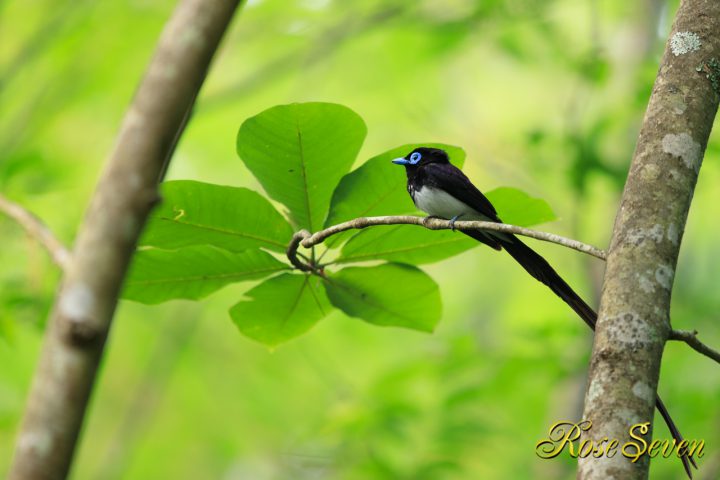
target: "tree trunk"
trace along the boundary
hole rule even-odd
[[[663,348],[670,331],[669,313],[671,291],[680,244],[701,163],[718,105],[720,81],[720,2],[716,0],[683,0],[677,14],[648,106],[616,219],[609,252],[585,400],[584,418],[593,422],[586,438],[598,441],[604,437],[619,440],[621,446],[630,439],[629,428],[633,425],[652,421]],[[590,456],[579,461],[578,478],[585,480],[614,478],[643,479],[648,477],[649,459],[645,454],[634,464],[619,451],[611,458]],[[645,438],[649,441],[653,432],[650,428]]]
[[[44,344],[17,441],[9,478],[15,480],[59,479],[67,476],[124,277],[138,237],[150,211],[157,198],[157,181],[172,150],[222,36],[239,4],[239,0],[181,0],[161,36],[155,54],[126,114],[113,151],[91,201],[49,319]]]

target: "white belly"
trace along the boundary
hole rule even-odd
[[[489,220],[486,216],[482,215],[464,203],[444,191],[427,187],[423,187],[422,189],[415,191],[414,200],[415,205],[421,210],[432,216],[448,219],[458,216],[458,220]]]

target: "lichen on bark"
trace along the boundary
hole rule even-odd
[[[629,429],[633,424],[652,421],[663,349],[671,328],[669,320],[670,297],[681,239],[705,149],[718,105],[718,95],[711,81],[695,67],[707,59],[720,57],[720,2],[713,0],[683,0],[677,13],[647,109],[615,222],[607,263],[585,402],[584,419],[593,421],[593,427],[585,437],[598,441],[604,437],[620,439],[621,444],[629,439]],[[578,479],[589,480],[613,478],[643,479],[648,477],[649,461],[645,455],[636,464],[621,456],[610,458],[587,458],[579,460]],[[682,32],[692,32],[695,40],[688,49],[678,43]]]

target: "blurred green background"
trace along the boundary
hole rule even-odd
[[[541,461],[533,450],[553,422],[580,419],[591,336],[570,309],[502,253],[478,248],[427,268],[442,288],[445,317],[434,334],[371,326],[334,312],[305,336],[271,351],[239,335],[227,312],[249,285],[230,286],[201,303],[175,301],[157,307],[120,302],[72,477],[79,479],[450,479],[575,478],[575,462],[567,457]],[[348,105],[365,119],[369,132],[359,161],[401,144],[434,141],[460,145],[469,153],[464,169],[481,189],[512,185],[547,200],[561,220],[539,227],[606,248],[626,172],[677,1],[568,0],[251,0],[245,5],[225,39],[167,177],[259,188],[235,154],[235,136],[241,121],[272,105],[300,101],[328,101]],[[175,2],[132,0],[0,0],[0,191],[42,217],[64,242],[71,243],[125,110]],[[0,215],[0,475],[6,472],[42,338],[43,326],[60,275],[43,250],[8,219]],[[686,230],[674,288],[672,318],[674,328],[697,329],[708,344],[720,346],[717,206],[720,202],[719,140],[712,136]],[[718,478],[720,467],[720,374],[716,366],[684,345],[670,343],[665,353],[659,390],[685,436],[707,441],[699,478]],[[531,242],[592,305],[597,302],[603,263],[559,247]],[[685,475],[677,458],[653,461],[651,479],[676,479]],[[655,437],[670,438],[665,426],[658,422]]]

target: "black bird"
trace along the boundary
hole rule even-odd
[[[405,157],[392,160],[393,163],[405,166],[407,177],[407,189],[416,207],[432,216],[450,220],[452,226],[457,219],[490,221],[502,223],[491,203],[472,183],[461,170],[450,163],[447,153],[443,149],[421,147],[415,149]],[[597,313],[581,299],[574,291],[557,273],[546,260],[512,234],[490,231],[469,230],[461,232],[497,250],[505,250],[533,277],[548,287],[572,308],[589,327],[594,330],[597,319]],[[656,396],[656,407],[663,417],[674,439],[679,443],[683,438],[660,398]],[[682,460],[686,472],[691,479],[690,462],[697,469],[696,463],[692,457],[685,455]]]

